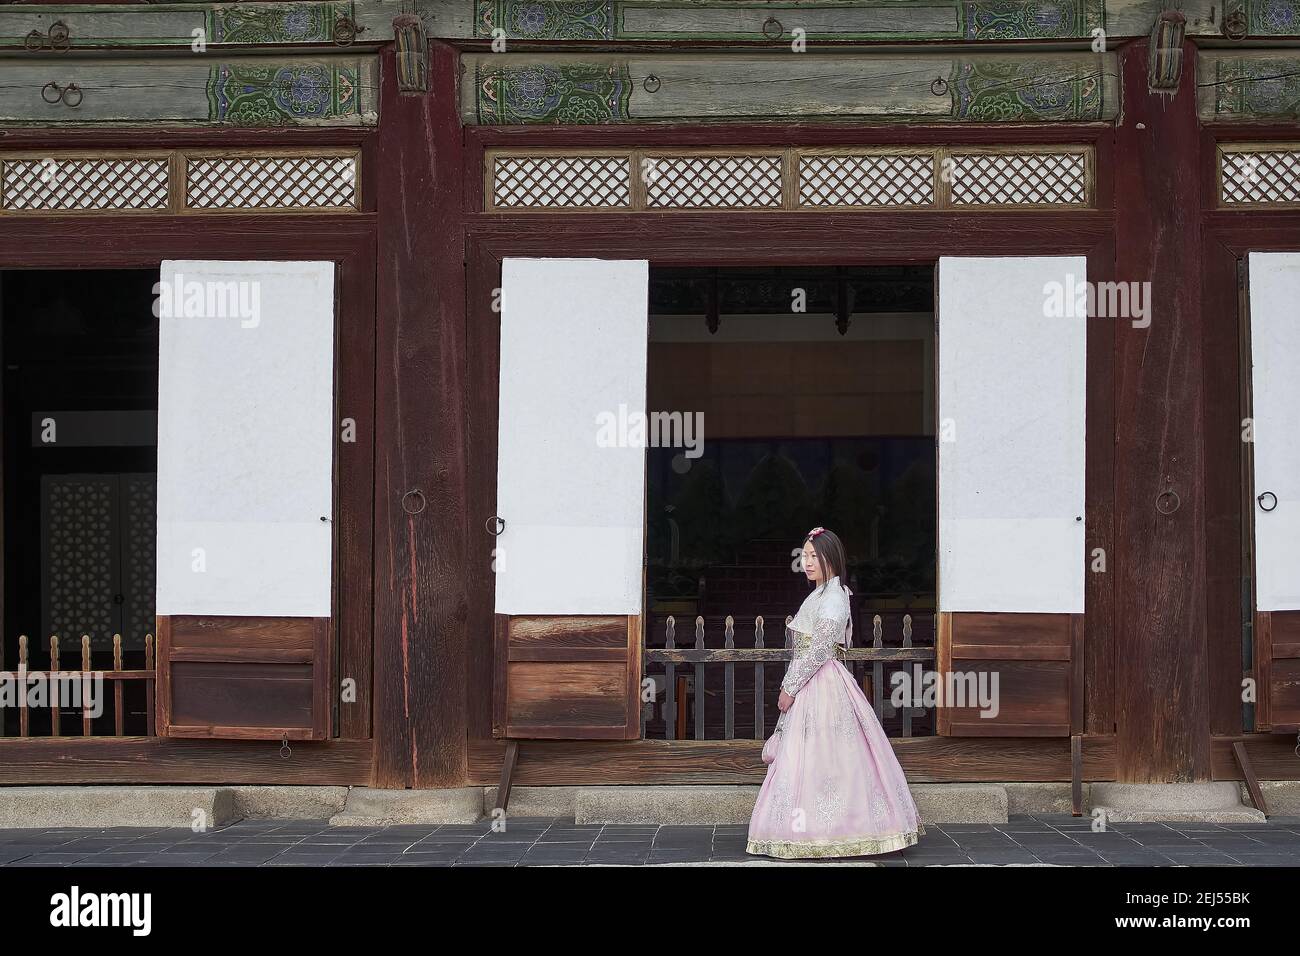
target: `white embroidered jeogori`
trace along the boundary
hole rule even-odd
[[[841,586],[839,577],[835,576],[808,595],[789,627],[797,634],[806,634],[812,638],[807,647],[798,647],[782,682],[782,689],[793,697],[825,662],[834,655],[837,644],[845,644],[847,627],[850,617],[850,609],[847,591]]]

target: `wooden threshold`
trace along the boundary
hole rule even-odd
[[[291,754],[287,759],[280,755],[280,741],[213,741],[144,737],[80,738],[0,738],[0,784],[273,784],[370,786],[373,740],[337,740],[290,742]]]
[[[513,774],[513,786],[534,786],[660,784],[761,784],[767,770],[761,759],[762,741],[671,741],[633,740],[629,741],[530,741],[520,750]],[[1003,782],[1070,781],[1072,767],[1070,738],[974,738],[924,737],[890,741],[910,782]],[[505,742],[491,739],[468,740],[468,785],[497,786],[505,753]],[[1082,736],[1082,773],[1085,780],[1114,780],[1114,742],[1111,736]]]

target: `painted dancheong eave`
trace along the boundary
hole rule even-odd
[[[195,124],[211,123],[244,127],[326,126],[373,126],[377,121],[378,61],[374,56],[346,53],[319,57],[215,57],[209,54],[151,60],[142,58],[85,58],[31,59],[3,64],[4,82],[0,84],[0,122],[23,125],[164,122]],[[76,96],[60,98],[59,92],[77,86]]]
[[[466,54],[462,58],[460,101],[462,121],[467,124],[508,125],[543,123],[579,124],[760,119],[803,121],[850,119],[986,122],[1035,121],[1107,121],[1118,113],[1118,75],[1116,54],[889,54],[883,53],[798,55],[771,53],[716,56],[680,53],[653,55]]]
[[[341,0],[337,2],[304,2],[249,3],[83,4],[0,7],[0,50],[25,51],[39,43],[44,50],[62,44],[56,24],[62,24],[68,49],[123,48],[193,49],[200,43],[207,48],[271,46],[284,47],[322,45],[356,45],[371,46],[392,40],[392,18],[402,12],[401,0]],[[359,28],[353,37],[348,22]],[[29,38],[34,32],[42,39]]]

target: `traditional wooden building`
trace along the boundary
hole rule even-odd
[[[784,659],[783,623],[802,597],[791,556],[813,524],[835,528],[848,543],[856,641],[851,657],[912,781],[1185,781],[1300,778],[1300,452],[1300,333],[1300,5],[1293,0],[945,0],[306,0],[280,3],[0,4],[0,352],[3,356],[3,665],[9,670],[103,671],[109,692],[102,716],[76,707],[5,707],[0,778],[9,783],[298,783],[429,789],[514,784],[758,783]],[[890,698],[898,675],[931,671],[997,686],[996,702]]]

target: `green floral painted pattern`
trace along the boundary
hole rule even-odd
[[[1300,0],[1243,0],[1246,11],[1246,19],[1250,36],[1278,36],[1295,35],[1300,32]],[[1227,6],[1224,13],[1232,12],[1233,7]]]
[[[354,116],[359,113],[360,70],[355,66],[312,64],[255,66],[223,64],[212,67],[208,87],[210,119],[235,125],[257,127],[280,126]]]
[[[1090,36],[1092,29],[1104,26],[1105,0],[971,0],[964,4],[966,38],[975,40],[1081,38]]]
[[[485,66],[481,64],[476,74],[479,123],[491,125],[538,124],[599,124],[628,120],[632,81],[626,64],[566,64],[559,66],[535,65],[515,68]]]
[[[319,3],[304,2],[277,5],[217,7],[207,10],[207,33],[210,42],[252,44],[268,43],[329,42],[334,39],[334,24],[340,16],[353,17],[352,3]]]
[[[612,0],[476,0],[476,34],[481,37],[491,37],[496,29],[503,29],[507,39],[583,40],[612,38]]]
[[[1300,112],[1300,56],[1260,57],[1224,57],[1216,60],[1215,113],[1221,115],[1239,115],[1273,117],[1296,117]]]
[[[958,61],[949,84],[953,102],[953,116],[957,119],[985,122],[1026,121],[1084,121],[1101,119],[1103,115],[1103,87],[1100,67],[1062,68],[1058,61],[1044,59],[1025,61]]]

